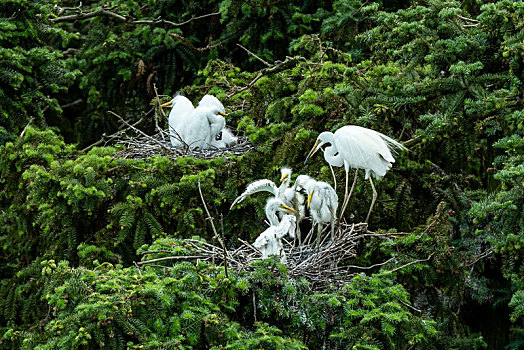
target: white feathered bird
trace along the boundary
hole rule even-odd
[[[211,134],[216,135],[210,140],[209,144],[211,147],[220,148],[225,148],[233,145],[238,143],[238,138],[234,136],[232,132],[225,125],[225,118],[223,125],[218,121],[211,125]],[[198,106],[217,106],[221,112],[225,113],[225,109],[222,103],[216,97],[212,95],[206,94],[199,102]],[[220,138],[216,137],[221,134]]]
[[[331,227],[331,241],[332,243],[334,239],[334,233],[336,218],[336,213],[338,206],[338,196],[332,186],[323,181],[317,181],[313,179],[306,182],[303,187],[308,195],[307,207],[313,220],[313,224],[312,231],[316,225],[318,227],[317,234],[317,247],[319,246],[321,238],[322,226],[320,225],[329,223]]]
[[[383,134],[373,130],[353,125],[348,125],[340,128],[333,133],[329,132],[322,132],[318,137],[313,147],[306,158],[305,163],[321,147],[325,144],[330,144],[324,151],[324,158],[330,165],[340,167],[344,166],[346,174],[345,189],[345,195],[340,216],[342,217],[352,192],[359,169],[365,169],[365,180],[369,179],[373,192],[373,198],[365,222],[367,222],[374,204],[377,197],[377,193],[373,184],[372,177],[379,178],[383,177],[395,161],[391,151],[403,151],[407,148],[395,140]],[[348,194],[348,175],[350,167],[356,169],[354,182],[350,192]]]
[[[225,148],[235,144],[239,141],[225,125],[225,109],[221,102],[213,95],[205,95],[201,100],[195,109],[190,100],[183,96],[179,95],[172,100],[159,107],[166,107],[173,106],[169,116],[169,123],[170,139],[173,146],[178,147],[184,144],[193,149]],[[222,136],[217,140],[218,135]]]
[[[253,244],[254,247],[261,251],[263,259],[273,255],[281,256],[281,261],[285,263],[285,255],[283,247],[282,239],[287,235],[293,238],[296,226],[296,217],[293,215],[283,215],[282,219],[278,220],[277,211],[280,212],[296,214],[296,211],[283,203],[279,198],[271,198],[267,203],[265,209],[267,218],[271,226],[259,235]]]
[[[194,109],[192,102],[186,97],[181,95],[177,95],[170,101],[161,105],[160,107],[167,107],[172,106],[171,110],[169,114],[168,122],[170,138],[171,143],[174,147],[178,147],[183,145],[183,140],[180,134],[180,127],[186,123],[189,116]]]

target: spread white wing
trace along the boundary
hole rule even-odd
[[[230,208],[231,209],[235,205],[241,202],[248,196],[255,193],[260,192],[269,192],[275,197],[278,191],[278,188],[273,181],[265,179],[261,179],[263,180],[258,180],[253,182],[249,184],[244,192],[239,196],[235,199]]]

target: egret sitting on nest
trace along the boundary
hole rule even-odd
[[[191,102],[186,97],[178,95],[172,100],[160,106],[163,107],[173,106],[169,116],[169,123],[170,137],[172,145],[176,147],[186,144],[192,149],[224,148],[237,143],[237,139],[225,126],[225,117],[227,116],[224,107],[217,98],[211,95],[205,95],[199,103],[198,108],[194,108]],[[220,140],[216,140],[218,135],[222,135]]]
[[[233,135],[233,134],[225,125],[221,127],[220,123],[216,123],[211,126],[211,133],[217,135],[214,139],[211,140],[210,145],[216,148],[225,148],[233,145],[238,142],[238,138]],[[205,95],[201,100],[197,106],[215,106],[219,107],[221,112],[225,113],[225,109],[222,103],[215,96],[211,95]]]
[[[296,217],[293,215],[284,215],[280,221],[276,213],[277,211],[282,212],[296,214],[296,211],[283,203],[283,201],[277,198],[271,198],[267,203],[265,209],[267,218],[271,226],[259,235],[253,244],[254,247],[261,251],[263,259],[273,255],[281,256],[281,261],[285,264],[285,252],[284,254],[282,239],[287,235],[293,238],[296,226]]]
[[[189,116],[194,109],[193,105],[189,99],[184,96],[178,95],[170,101],[161,105],[160,107],[165,107],[172,106],[169,116],[168,121],[170,138],[171,144],[175,147],[183,146],[182,142],[183,138],[180,134],[181,127],[186,123]]]
[[[324,158],[330,165],[339,167],[344,166],[346,174],[345,189],[345,195],[340,217],[343,215],[355,184],[359,168],[365,170],[365,180],[369,179],[373,192],[373,197],[365,222],[368,222],[369,217],[377,196],[372,177],[379,178],[383,177],[395,161],[391,151],[400,150],[406,150],[406,147],[393,139],[376,131],[358,126],[350,125],[342,127],[333,133],[329,132],[322,132],[318,137],[313,147],[309,153],[304,163],[324,144],[330,144],[324,151]],[[351,190],[348,194],[348,174],[350,168],[355,168],[355,176]]]
[[[312,178],[310,178],[305,181],[300,181],[300,186],[305,189],[308,196],[307,207],[313,220],[313,225],[311,229],[312,233],[316,224],[317,226],[317,248],[320,243],[322,229],[321,224],[330,223],[331,225],[331,242],[333,242],[336,217],[336,213],[338,206],[338,196],[334,189],[328,183],[321,181],[317,181]],[[297,183],[299,180],[297,177]]]

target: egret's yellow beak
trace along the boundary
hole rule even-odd
[[[280,179],[280,182],[283,182],[288,176],[288,174],[283,174]]]
[[[161,105],[159,106],[161,107],[167,107],[171,106],[173,102],[171,101],[169,101]]]
[[[310,206],[311,201],[312,197],[312,196],[314,192],[312,192],[308,195],[307,204],[307,208],[311,207]]]
[[[318,145],[319,145],[321,141],[318,139],[317,139],[313,147],[307,156],[305,161],[304,162],[305,165],[308,160],[308,159],[314,155],[318,149]]]
[[[224,117],[228,117],[228,114],[222,112],[218,112],[218,114]]]
[[[284,204],[282,204],[279,206],[287,212],[295,214],[298,214],[298,212],[292,208]]]

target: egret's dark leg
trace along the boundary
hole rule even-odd
[[[348,181],[349,176],[347,171],[346,174],[345,193],[345,195],[341,211],[340,214],[339,221],[341,221],[345,210],[346,208],[353,191],[356,183],[358,173],[358,169],[355,169],[355,173],[353,182],[350,190],[348,194]]]
[[[366,218],[365,223],[368,223],[368,218],[369,220],[370,214],[371,212],[375,202],[377,198],[377,192],[374,185],[372,180],[372,176],[369,177],[369,178],[371,186],[373,191],[373,195],[371,204]]]

